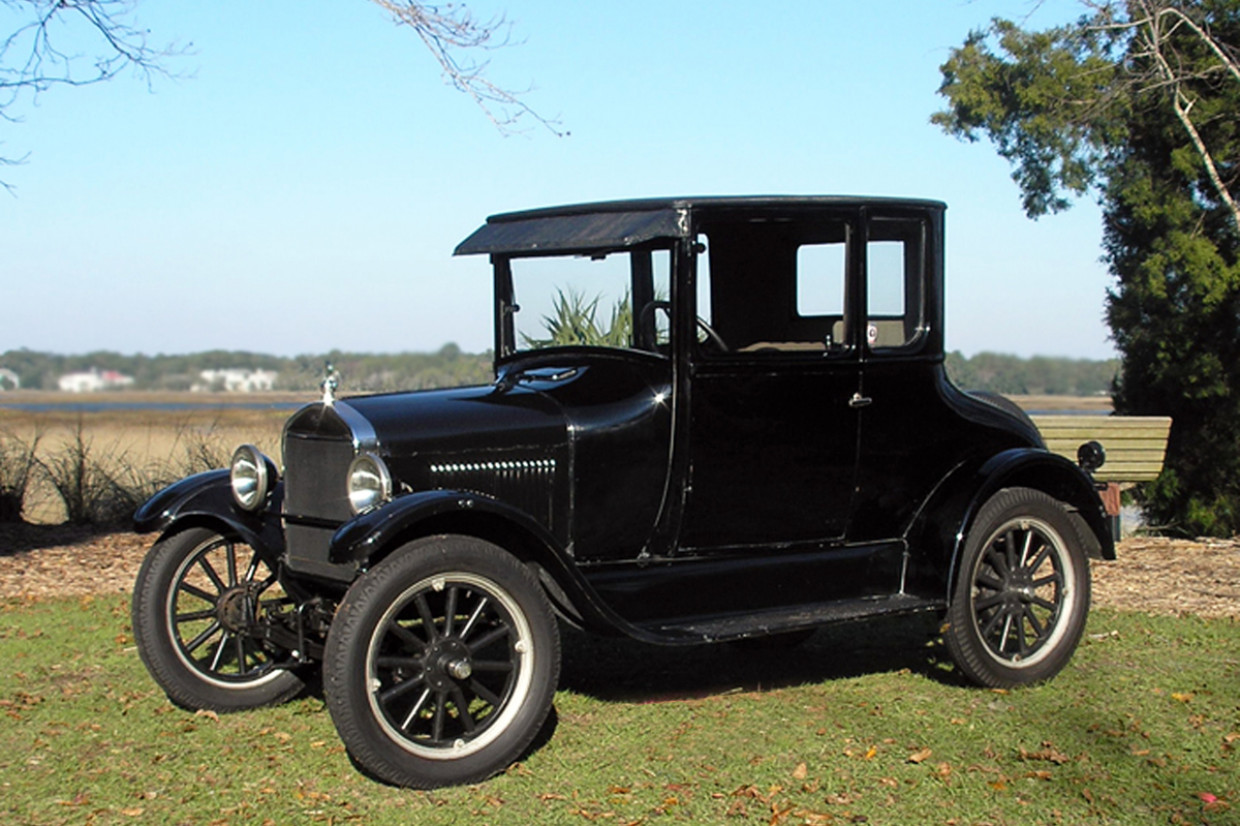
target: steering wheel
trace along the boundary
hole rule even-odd
[[[671,316],[671,303],[663,300],[655,300],[649,302],[643,307],[638,316],[638,329],[644,329],[652,321],[654,313],[658,310],[662,310]],[[701,317],[696,317],[696,327],[701,330],[707,340],[721,352],[730,352],[730,348],[718,333]]]

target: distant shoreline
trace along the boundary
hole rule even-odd
[[[230,392],[151,391],[135,390],[119,390],[77,393],[73,392],[19,389],[0,393],[0,406],[69,405],[182,405],[193,406],[264,405],[308,403],[320,397],[317,393],[308,391]]]
[[[37,390],[0,391],[0,407],[11,410],[75,412],[104,411],[119,412],[126,409],[149,410],[198,410],[216,408],[239,407],[251,409],[267,409],[292,408],[319,400],[318,393],[306,391],[276,391],[251,393],[229,392],[147,391],[124,390],[80,393]],[[1111,398],[1104,396],[1012,395],[1008,396],[1025,410],[1040,413],[1066,412],[1107,414],[1113,410]]]

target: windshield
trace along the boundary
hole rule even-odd
[[[512,287],[511,313],[513,336],[511,345],[517,352],[572,346],[636,349],[651,352],[666,352],[669,325],[668,306],[671,253],[666,249],[646,249],[585,256],[523,257],[510,260]]]

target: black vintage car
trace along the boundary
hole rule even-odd
[[[944,376],[943,203],[921,200],[825,197],[663,199],[582,205],[493,216],[455,251],[490,256],[494,271],[495,381],[486,386],[336,399],[330,377],[321,400],[294,413],[283,431],[283,468],[248,444],[237,449],[230,468],[190,477],[157,494],[135,514],[137,529],[161,533],[135,583],[133,626],[143,661],[173,702],[192,709],[234,710],[281,702],[300,691],[308,669],[319,667],[331,716],[356,763],[384,781],[418,787],[474,782],[502,769],[528,748],[549,712],[559,673],[559,619],[595,632],[673,646],[766,637],[786,641],[826,623],[919,612],[942,614],[945,643],[962,674],[984,686],[1014,686],[1050,678],[1065,666],[1080,638],[1090,602],[1089,557],[1114,558],[1113,540],[1089,471],[1104,460],[1095,444],[1083,446],[1081,467],[1047,451],[1031,421],[1006,399],[962,393]]]

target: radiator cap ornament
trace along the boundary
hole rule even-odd
[[[324,369],[324,377],[321,382],[320,386],[323,392],[322,399],[322,403],[327,406],[333,405],[335,400],[335,391],[339,387],[341,376],[330,361],[326,361]]]

